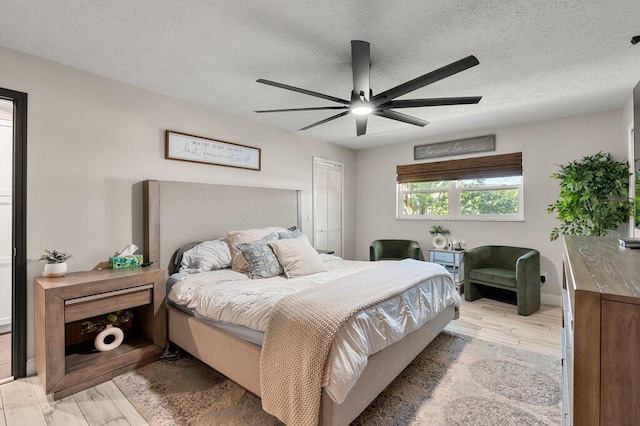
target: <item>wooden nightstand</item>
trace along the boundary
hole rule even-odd
[[[137,268],[127,268],[120,270],[107,269],[87,272],[72,273],[60,278],[36,277],[35,282],[35,319],[36,369],[46,394],[52,393],[55,400],[103,382],[125,372],[157,360],[166,345],[166,324],[165,293],[166,271],[157,269]],[[91,351],[93,338],[89,334],[90,342],[76,344],[82,322],[90,318],[125,309],[132,309],[133,317],[125,331],[125,340],[118,348],[105,352]]]

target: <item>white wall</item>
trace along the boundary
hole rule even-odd
[[[516,126],[441,136],[431,139],[427,138],[410,143],[358,151],[356,155],[356,183],[357,187],[356,204],[356,258],[361,260],[368,259],[368,248],[371,241],[383,238],[396,238],[417,240],[425,251],[432,247],[431,237],[428,231],[433,224],[440,224],[451,231],[452,237],[465,240],[468,247],[490,244],[514,245],[535,248],[541,252],[541,270],[548,273],[548,281],[542,288],[543,303],[559,304],[561,294],[562,244],[559,240],[551,243],[549,236],[551,229],[558,224],[554,216],[546,213],[547,206],[556,200],[559,190],[557,181],[550,178],[550,174],[558,170],[557,165],[602,151],[611,153],[619,159],[626,159],[626,138],[623,134],[622,110],[618,109],[593,114],[559,119]],[[423,221],[395,220],[396,202],[396,188],[395,177],[397,165],[415,163],[413,156],[413,145],[443,141],[487,134],[496,134],[497,150],[486,155],[523,151],[524,195],[525,222]]]
[[[130,86],[75,69],[0,47],[0,86],[28,93],[28,182],[27,253],[29,259],[37,259],[44,248],[65,250],[74,255],[68,262],[71,271],[87,270],[133,241],[142,248],[141,192],[131,188],[139,181],[153,179],[295,189],[302,189],[304,232],[312,238],[311,222],[305,220],[312,211],[312,157],[316,156],[343,162],[345,166],[345,258],[354,258],[354,151],[315,141],[298,134],[269,127],[253,121],[211,110],[204,107]],[[165,129],[169,129],[262,148],[262,172],[233,168],[165,160],[163,138]],[[30,261],[28,267],[28,322],[27,355],[34,356],[33,278],[41,274],[43,267],[38,261]]]

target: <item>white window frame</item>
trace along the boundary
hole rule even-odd
[[[489,185],[470,187],[472,186],[459,187],[459,180],[451,180],[452,184],[450,188],[444,188],[414,191],[401,191],[401,183],[396,183],[396,218],[400,220],[445,220],[468,221],[524,221],[524,177],[521,184],[517,185]],[[519,197],[519,210],[517,215],[464,215],[460,213],[460,198],[461,192],[469,191],[490,190],[498,190],[517,189]],[[440,192],[449,192],[449,215],[403,215],[404,197],[404,193],[437,193]]]

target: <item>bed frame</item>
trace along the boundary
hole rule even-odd
[[[291,190],[158,181],[143,181],[144,207],[144,246],[145,260],[154,262],[167,269],[173,252],[182,245],[190,242],[225,236],[228,231],[233,230],[274,226],[289,227],[295,224],[301,229],[301,191]],[[359,415],[375,398],[444,328],[458,313],[452,305],[423,326],[387,348],[369,357],[367,366],[344,402],[338,406],[323,390],[322,396],[320,424],[325,425],[347,425]],[[261,347],[245,341],[194,317],[168,306],[168,339],[194,356],[253,393],[260,396],[260,379],[259,364]]]

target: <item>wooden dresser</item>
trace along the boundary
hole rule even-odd
[[[616,238],[606,237],[564,236],[564,259],[562,352],[563,356],[563,408],[565,425],[587,426],[592,425],[640,425],[640,251],[621,247]]]

